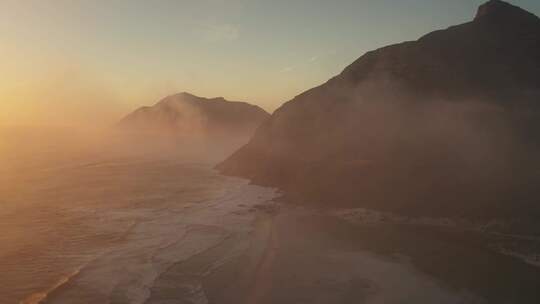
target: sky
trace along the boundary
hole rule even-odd
[[[0,125],[58,124],[85,123],[96,124],[112,122],[139,106],[153,104],[166,95],[185,91],[204,97],[222,96],[230,100],[240,100],[259,105],[270,112],[300,93],[329,79],[366,52],[390,44],[416,39],[428,32],[471,20],[482,1],[466,0],[201,0],[0,0]],[[516,0],[511,2],[540,16],[540,0]]]

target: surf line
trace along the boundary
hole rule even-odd
[[[86,265],[86,264],[79,268],[69,274],[62,277],[50,288],[45,291],[33,293],[23,300],[18,303],[21,304],[39,304],[43,302],[48,296],[52,292],[56,290],[64,285],[70,281],[73,277],[77,276]]]

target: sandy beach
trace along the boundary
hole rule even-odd
[[[536,283],[540,278],[540,270],[518,259],[501,254],[481,245],[476,236],[433,228],[392,225],[354,225],[317,211],[292,207],[282,207],[277,215],[261,216],[254,231],[250,248],[244,256],[234,260],[206,276],[202,284],[210,303],[536,303],[540,298]]]
[[[420,303],[486,303],[483,299],[471,292],[452,288],[436,278],[419,271],[412,265],[409,258],[400,254],[386,255],[376,254],[362,247],[369,244],[360,245],[354,240],[342,234],[339,238],[334,233],[344,233],[335,229],[343,229],[342,223],[308,210],[291,208],[281,208],[280,214],[273,216],[261,216],[253,235],[252,244],[246,255],[208,275],[202,283],[210,303]]]

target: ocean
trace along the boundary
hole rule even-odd
[[[272,200],[277,194],[276,190],[251,185],[245,180],[222,176],[212,169],[213,163],[172,157],[111,155],[93,151],[89,153],[67,154],[65,145],[32,144],[23,149],[20,136],[7,143],[7,137],[3,137],[2,164],[0,171],[0,303],[151,303],[153,284],[172,266],[192,258],[233,238],[234,242],[208,263],[208,271],[241,254],[249,244],[248,239],[255,217],[252,207]],[[207,303],[198,281],[194,279],[184,283],[186,301],[193,303]]]

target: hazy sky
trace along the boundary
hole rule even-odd
[[[252,102],[270,111],[299,93],[325,81],[365,52],[388,44],[415,39],[428,32],[471,20],[481,0],[264,0],[179,0],[173,1],[139,0],[0,0],[0,124],[83,121],[110,122],[137,106],[153,103],[165,95],[185,91],[206,97],[223,96],[228,99]],[[517,0],[511,2],[540,15],[540,0]]]

